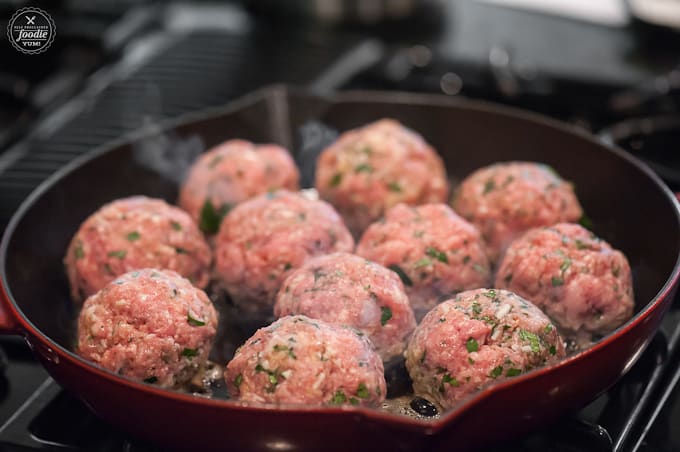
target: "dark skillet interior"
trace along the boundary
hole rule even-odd
[[[450,177],[459,181],[475,169],[498,161],[525,160],[547,163],[572,182],[596,233],[627,254],[633,268],[637,313],[650,302],[665,284],[676,262],[680,240],[677,215],[668,193],[635,163],[585,138],[487,106],[462,102],[444,102],[425,96],[350,95],[333,102],[301,94],[290,94],[278,86],[242,102],[238,110],[228,109],[137,141],[130,145],[122,145],[87,161],[54,183],[28,205],[7,230],[12,234],[6,254],[6,275],[9,291],[22,312],[39,330],[66,349],[72,349],[76,311],[70,301],[62,261],[68,243],[82,221],[103,204],[117,198],[138,194],[163,198],[172,203],[176,200],[179,182],[192,158],[197,153],[229,138],[242,138],[260,142],[277,142],[291,149],[302,171],[304,184],[311,187],[315,155],[336,133],[385,117],[395,118],[423,135],[444,158]],[[237,344],[225,344],[214,358],[227,359]]]

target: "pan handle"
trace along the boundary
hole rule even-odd
[[[0,279],[0,335],[17,334],[20,330],[16,322],[15,318],[12,314],[11,305],[9,301],[9,297]]]

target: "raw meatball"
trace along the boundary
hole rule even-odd
[[[533,304],[508,291],[489,289],[479,289],[460,293],[454,298],[439,304],[428,313],[416,329],[409,343],[406,353],[406,367],[413,381],[414,392],[435,402],[445,409],[452,407],[457,401],[502,377],[514,377],[535,368],[554,363],[565,356],[564,344],[550,320]]]
[[[397,272],[404,282],[409,299],[418,319],[422,318],[425,313],[441,300],[461,291],[490,285],[491,281],[490,265],[484,250],[484,245],[476,228],[460,217],[444,204],[431,204],[415,207],[400,204],[388,210],[384,220],[373,224],[366,230],[357,247],[357,254],[381,264]]]
[[[192,166],[188,175],[181,189],[178,204],[191,215],[205,233],[213,234],[218,231],[220,222],[225,213],[239,203],[260,194],[281,188],[298,190],[299,173],[291,156],[284,148],[272,144],[258,145],[242,140],[229,140],[201,155]]]
[[[497,163],[477,170],[464,180],[457,191],[453,204],[454,210],[478,227],[487,245],[487,253],[492,262],[496,261],[513,240],[532,227],[547,226],[560,222],[570,222],[579,220],[583,213],[572,186],[557,175],[551,167],[542,164],[522,162]]]
[[[358,237],[369,224],[379,219],[387,209],[401,202],[414,205],[432,202],[445,202],[448,194],[448,185],[444,165],[435,150],[426,143],[421,136],[393,120],[383,119],[361,128],[348,131],[321,153],[317,162],[316,187],[321,197],[335,206],[354,235]]]
[[[335,405],[345,404],[374,406],[384,401],[386,392],[383,363],[366,336],[354,329],[298,315],[283,317],[267,327],[260,329],[237,350],[233,359],[226,365],[225,378],[230,395],[235,399],[250,402],[286,404]]]
[[[375,263],[349,253],[335,253],[312,259],[287,277],[277,296],[274,312],[277,317],[295,314],[301,314],[332,323],[352,326],[367,335],[372,341],[378,352],[385,361],[403,353],[407,339],[416,326],[414,315],[399,277],[393,272]]]
[[[533,302],[567,332],[585,331],[590,333],[605,334],[615,329],[632,316],[634,303],[631,269],[625,256],[578,224],[558,224],[550,227],[532,229],[510,246],[500,264],[496,278],[496,286],[511,290]]]
[[[204,288],[209,283],[212,254],[203,236],[186,212],[159,199],[136,196],[114,201],[103,206],[83,223],[69,245],[64,261],[70,284],[73,301],[78,303],[99,290],[119,275],[135,269],[150,267],[174,270],[192,281],[197,287]]]
[[[247,313],[263,317],[271,314],[276,294],[285,278],[308,259],[312,257],[337,251],[352,251],[354,244],[352,237],[335,210],[325,202],[307,199],[300,194],[281,190],[276,192],[264,194],[240,204],[225,217],[216,240],[216,276],[237,306]]]
[[[189,381],[205,364],[216,332],[218,317],[212,304],[204,292],[173,271],[153,269],[141,269],[122,275],[85,301],[78,320],[77,352],[83,357],[110,371],[136,380],[155,384],[167,388],[173,388]]]

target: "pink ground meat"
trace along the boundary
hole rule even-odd
[[[173,270],[188,278],[198,287],[203,288],[209,283],[212,254],[202,234],[186,212],[159,199],[136,196],[114,201],[105,205],[93,214],[82,224],[70,243],[64,261],[74,301],[79,303],[102,288],[118,276],[135,269],[150,267]]]
[[[565,356],[564,344],[553,324],[537,307],[511,292],[491,289],[479,289],[460,293],[454,298],[439,304],[428,313],[416,329],[409,343],[406,353],[406,366],[413,381],[414,392],[435,402],[445,409],[450,408],[463,398],[502,378],[517,376],[534,368],[555,363]]]
[[[205,293],[173,271],[154,269],[140,269],[120,276],[85,301],[78,319],[77,353],[100,366],[113,372],[136,380],[155,384],[167,388],[174,388],[190,380],[206,362],[216,331],[218,319],[215,309]]]
[[[403,353],[406,341],[416,325],[413,312],[401,281],[395,273],[378,264],[348,253],[335,253],[311,259],[289,275],[277,295],[274,313],[278,317],[294,314],[299,314],[337,324],[351,326],[367,335],[371,340],[382,358],[386,361]]]
[[[330,146],[323,151],[318,160],[315,185],[321,197],[333,204],[355,236],[359,236],[369,224],[379,219],[387,209],[399,203],[414,205],[432,202],[445,202],[448,195],[448,184],[444,166],[436,151],[425,142],[421,136],[393,120],[383,119],[360,128],[345,132]]]
[[[366,336],[356,330],[303,316],[286,316],[265,328],[260,329],[237,350],[235,356],[227,365],[225,379],[230,394],[233,398],[249,402],[285,404],[327,405],[340,405],[344,404],[374,406],[385,400],[386,390],[383,363]]]
[[[532,229],[510,246],[499,267],[496,278],[496,286],[511,290],[533,302],[567,332],[585,331],[591,333],[605,334],[615,329],[632,316],[634,306],[633,287],[630,266],[625,256],[606,242],[596,237],[589,231],[577,224],[559,224],[549,227]]]
[[[479,169],[466,178],[457,190],[452,204],[456,212],[478,227],[487,245],[487,253],[492,262],[496,262],[510,243],[528,229],[539,226],[547,226],[560,222],[573,222],[578,220],[583,213],[572,186],[559,177],[550,167],[541,164],[524,162],[499,163]]]
[[[219,221],[212,220],[214,215],[221,217],[229,210],[239,203],[260,194],[281,188],[295,190],[299,188],[299,172],[290,154],[283,148],[274,144],[259,145],[243,140],[229,140],[202,154],[192,166],[180,192],[178,204],[189,213],[205,233],[214,234],[218,231]]]
[[[405,285],[406,291],[417,318],[422,318],[426,312],[440,301],[461,291],[488,286],[491,282],[490,265],[485,253],[484,245],[476,228],[456,214],[446,204],[430,204],[414,207],[400,204],[387,211],[384,219],[371,225],[362,236],[357,247],[357,254],[388,267],[399,274]]]
[[[295,269],[299,267],[312,257],[338,251],[352,251],[354,246],[353,238],[334,209],[327,203],[306,198],[300,194],[281,190],[276,192],[264,194],[240,204],[225,217],[216,240],[216,277],[238,307],[247,314],[259,316],[271,315],[275,297],[284,279]]]

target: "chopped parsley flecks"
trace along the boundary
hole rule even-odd
[[[496,188],[494,179],[489,178],[485,183],[483,191],[483,195],[485,195],[492,191]]]
[[[537,353],[540,351],[540,338],[535,334],[525,330],[519,329],[519,335],[520,339],[526,342],[528,342],[531,347],[532,352]]]
[[[290,270],[293,267],[291,263],[290,262],[286,262],[284,265],[284,266],[283,270],[286,271]]]
[[[348,400],[345,394],[342,390],[337,390],[329,402],[333,405],[339,405],[344,403]]]
[[[127,253],[127,251],[125,250],[115,250],[107,253],[107,256],[110,257],[115,257],[119,259],[124,259]]]
[[[358,165],[354,168],[355,173],[360,173],[364,172],[369,173],[373,172],[373,167],[368,164],[365,163]]]
[[[158,380],[159,379],[155,376],[151,376],[143,380],[146,383],[152,384],[157,382]]]
[[[448,259],[446,253],[439,250],[433,247],[427,247],[425,251],[425,253],[429,256],[438,260],[441,262],[448,264]]]
[[[175,247],[175,250],[177,254],[191,254],[185,248],[179,247]]]
[[[273,350],[276,351],[281,351],[285,352],[291,357],[294,359],[298,359],[294,352],[293,348],[285,345],[277,344],[273,346]]]
[[[349,401],[351,405],[356,406],[360,403],[358,399],[354,397],[350,397]]]
[[[242,374],[238,374],[235,378],[233,384],[238,388],[239,388],[243,381],[243,376]]]
[[[82,246],[82,242],[78,241],[75,246],[74,249],[74,256],[76,260],[80,259],[84,257],[84,251]]]
[[[387,267],[396,273],[400,278],[404,284],[404,285],[409,286],[413,286],[413,282],[410,278],[399,265],[395,264],[391,264]]]
[[[175,221],[171,221],[170,223],[173,230],[177,231],[181,231],[182,229],[182,227],[180,223]]]
[[[198,356],[199,351],[196,349],[184,348],[182,351],[181,355],[188,358],[192,358]]]
[[[391,308],[386,306],[382,306],[381,309],[381,316],[380,323],[381,321],[381,326],[385,326],[387,322],[391,319],[393,314]]]
[[[580,218],[578,221],[579,224],[585,228],[590,230],[592,227],[592,220],[584,213]]]
[[[547,324],[544,328],[544,330],[543,330],[545,334],[549,334],[553,329],[554,328],[552,324]]]
[[[500,365],[495,367],[490,371],[489,376],[494,379],[498,377],[502,374],[503,370],[503,366]]]
[[[387,186],[386,184],[388,190],[394,192],[402,192],[402,188],[398,182],[394,181],[387,183]]]
[[[342,181],[344,175],[340,172],[336,172],[331,178],[329,182],[329,186],[331,187],[335,187],[339,186]]]
[[[465,255],[467,256],[464,256],[463,261],[462,259],[463,264],[466,264],[470,262],[471,258],[469,255]]]
[[[482,310],[482,306],[477,302],[473,302],[471,307],[473,312],[478,315],[481,314]]]
[[[448,372],[447,374],[446,373],[442,378],[442,384],[448,383],[449,384],[454,387],[458,387],[461,385],[460,384],[456,378],[451,376]]]
[[[553,345],[551,345],[549,349],[549,353],[552,355],[555,355],[556,353],[556,347]]]
[[[621,268],[618,266],[616,266],[612,268],[612,274],[614,277],[618,277],[620,273]]]
[[[415,262],[414,267],[415,268],[419,268],[428,266],[432,264],[433,262],[430,258],[426,257],[424,257]]]
[[[557,277],[553,276],[551,279],[551,283],[553,287],[555,287],[562,286],[564,283],[564,281],[562,277]]]
[[[490,289],[482,294],[485,296],[493,300],[497,296],[497,292],[493,289]]]
[[[135,231],[132,231],[126,235],[126,239],[131,242],[133,242],[139,240],[141,236],[139,232]]]
[[[571,265],[572,262],[570,258],[566,257],[565,257],[561,265],[560,264],[560,269],[562,272],[562,274],[563,276],[567,269],[568,270]]]
[[[477,341],[474,338],[470,337],[466,342],[466,348],[468,352],[468,353],[477,352],[479,349],[479,345]]]
[[[200,211],[199,227],[204,233],[213,234],[218,232],[221,223],[225,215],[231,210],[232,206],[229,204],[224,204],[218,209],[213,205],[210,199],[206,199]]]
[[[506,376],[509,377],[513,377],[521,374],[521,369],[515,368],[509,368],[506,372]]]
[[[580,250],[588,248],[588,245],[584,242],[578,239],[575,239],[574,243],[575,243],[577,249]]]
[[[187,321],[190,325],[198,327],[199,326],[205,326],[207,322],[192,317],[191,312],[187,312]]]
[[[219,155],[213,157],[207,166],[211,169],[215,168],[223,159],[223,156]]]
[[[357,389],[356,394],[359,398],[365,399],[369,397],[370,395],[369,391],[365,384],[363,382],[359,384]]]

